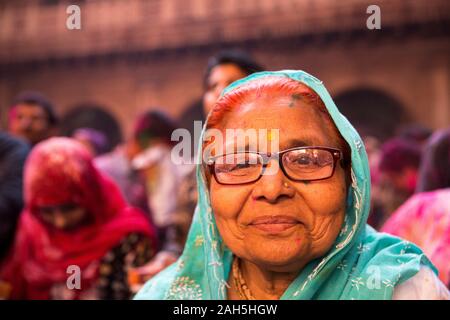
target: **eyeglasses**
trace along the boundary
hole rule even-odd
[[[264,173],[271,159],[278,159],[279,165],[285,176],[294,181],[313,181],[327,179],[331,177],[334,173],[337,161],[343,159],[342,152],[338,149],[326,147],[306,146],[308,147],[298,147],[285,150],[272,154],[268,153],[254,152],[242,152],[230,153],[209,158],[207,164],[211,173],[219,184],[234,185],[251,183],[259,180]]]

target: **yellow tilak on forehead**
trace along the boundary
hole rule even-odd
[[[272,128],[267,131],[267,138],[269,142],[275,141],[279,141],[280,131],[280,129],[276,128]]]

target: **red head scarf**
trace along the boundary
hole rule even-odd
[[[52,285],[56,283],[65,283],[68,277],[67,266],[76,265],[81,269],[81,290],[88,290],[98,277],[97,263],[109,250],[118,245],[121,240],[130,233],[141,233],[155,241],[154,233],[149,222],[142,212],[127,205],[119,190],[114,183],[100,173],[94,166],[90,155],[81,144],[69,138],[53,138],[37,145],[28,158],[25,169],[25,208],[21,215],[15,244],[10,258],[2,269],[1,277],[12,285],[12,298],[47,299]],[[65,232],[51,227],[41,221],[36,212],[37,207],[57,205],[73,203],[85,209],[90,217],[89,222],[69,232]]]

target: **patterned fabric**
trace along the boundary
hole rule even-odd
[[[382,227],[381,231],[401,237],[410,241],[421,247],[435,265],[439,271],[439,277],[446,285],[450,287],[450,188],[429,192],[416,194],[412,197],[396,211]]]
[[[311,88],[321,97],[338,129],[351,148],[352,170],[351,174],[352,182],[348,194],[345,223],[334,244],[326,255],[309,263],[287,289],[280,299],[391,299],[395,286],[414,276],[422,265],[433,266],[417,246],[398,238],[376,232],[366,224],[370,203],[370,176],[367,157],[361,138],[345,117],[339,112],[331,97],[320,80],[302,71],[286,70],[285,71],[256,73],[232,84],[224,90],[223,95],[251,81],[265,77],[287,77],[303,83]],[[140,299],[227,299],[227,285],[232,262],[233,254],[225,245],[217,229],[211,206],[205,175],[200,164],[197,168],[198,193],[199,199],[184,251],[178,261],[149,281],[135,298]],[[200,148],[198,155],[203,156]]]
[[[191,168],[194,169],[189,171],[181,178],[178,194],[177,193],[176,207],[174,215],[174,226],[172,235],[172,239],[173,248],[175,243],[179,248],[178,252],[175,250],[171,250],[180,254],[182,253],[192,221],[196,206],[197,200],[197,196],[196,173],[195,168]]]
[[[99,268],[99,278],[97,282],[98,298],[104,300],[127,300],[131,298],[132,294],[128,282],[128,275],[127,270],[131,267],[133,268],[142,266],[146,263],[153,257],[155,253],[153,245],[150,239],[140,234],[132,233],[123,239],[118,246],[109,251],[101,260]]]

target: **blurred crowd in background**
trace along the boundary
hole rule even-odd
[[[175,165],[171,159],[171,151],[175,143],[171,138],[173,131],[181,126],[192,130],[193,120],[204,120],[226,85],[253,73],[276,67],[279,63],[269,65],[253,58],[247,45],[230,48],[217,51],[202,63],[195,76],[203,78],[202,99],[177,117],[163,107],[141,106],[131,112],[123,112],[129,123],[125,140],[121,138],[121,120],[106,108],[80,107],[62,117],[59,106],[50,99],[47,92],[29,87],[1,106],[5,127],[0,134],[0,298],[69,299],[130,299],[145,281],[175,261],[183,249],[197,201],[195,164]],[[419,245],[440,271],[440,279],[450,288],[450,118],[448,92],[449,63],[447,50],[447,78],[446,82],[447,104],[438,108],[446,111],[437,126],[411,118],[406,120],[385,108],[390,102],[360,91],[356,95],[338,98],[335,103],[344,111],[361,93],[366,103],[351,121],[361,132],[369,158],[372,183],[372,206],[369,223],[374,229],[400,236]],[[66,287],[67,272],[59,272],[61,260],[67,265],[77,265],[83,270],[81,290],[72,291]],[[380,128],[364,115],[364,111],[374,116],[403,120]],[[302,68],[302,60],[294,65],[285,68]],[[89,247],[81,248],[76,243],[89,243]],[[367,67],[367,73],[376,65]]]

